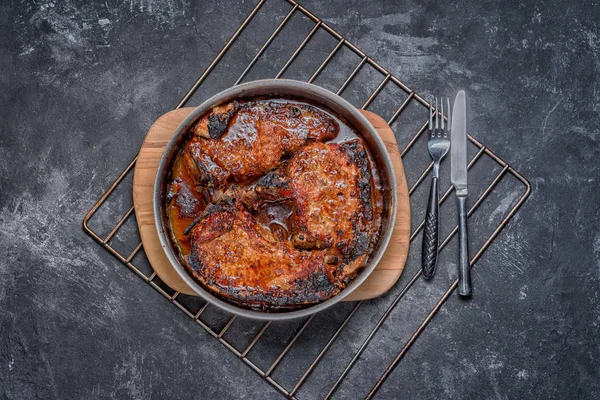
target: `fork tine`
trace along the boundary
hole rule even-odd
[[[428,127],[430,131],[433,130],[433,106],[432,104],[433,102],[431,98],[429,110],[430,112],[429,121],[429,125]]]
[[[438,99],[436,96],[435,101],[435,107],[436,111],[435,120],[435,129],[438,129],[439,127],[439,120],[438,103]]]
[[[447,123],[448,129],[451,129],[451,111],[450,106],[449,97],[447,97]]]
[[[443,98],[440,98],[441,114],[441,128],[443,131],[445,127],[444,116],[444,111]]]

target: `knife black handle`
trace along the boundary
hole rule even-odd
[[[466,200],[467,200],[466,196],[457,197],[458,201],[459,235],[459,256],[458,279],[458,292],[461,297],[470,297],[472,293],[471,271],[469,258],[468,241],[468,227],[467,223],[468,219]]]
[[[439,197],[438,178],[434,176],[432,179],[425,222],[422,246],[422,271],[424,278],[428,280],[432,278],[435,272],[437,263],[438,249],[438,236],[439,220],[438,216],[439,212]]]

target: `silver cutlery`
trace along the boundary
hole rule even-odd
[[[440,163],[443,158],[448,152],[450,145],[447,129],[450,123],[450,104],[447,97],[447,113],[448,123],[445,125],[443,99],[440,97],[440,102],[441,108],[438,109],[438,100],[436,97],[435,102],[435,113],[430,101],[430,114],[428,130],[429,135],[428,146],[428,150],[433,162],[433,172],[425,222],[422,247],[422,272],[425,279],[431,279],[434,275],[437,264],[438,250],[439,243],[438,239],[439,217],[439,169]],[[435,127],[434,124],[434,113],[435,115]]]
[[[467,143],[466,120],[466,97],[465,92],[460,90],[455,99],[452,112],[451,139],[451,181],[455,189],[458,202],[459,246],[458,287],[458,292],[460,296],[467,297],[472,295],[472,287],[470,265],[468,246],[468,227],[467,222],[468,218],[467,207]]]

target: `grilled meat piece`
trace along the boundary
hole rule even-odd
[[[353,260],[368,251],[371,237],[374,233],[372,221],[372,207],[370,172],[366,151],[360,141],[356,140],[351,142],[341,144],[329,143],[317,143],[307,146],[294,154],[287,166],[286,176],[291,190],[291,197],[296,203],[295,213],[292,217],[292,242],[297,247],[305,249],[337,248],[347,260]]]
[[[293,153],[310,141],[325,141],[335,137],[339,129],[337,122],[329,115],[315,107],[305,104],[293,104],[262,100],[234,105],[218,107],[199,121],[193,130],[196,136],[188,143],[187,149],[196,161],[200,181],[212,188],[222,189],[232,182],[258,178],[279,165],[283,157]],[[227,132],[220,132],[224,126]]]
[[[295,307],[322,301],[340,292],[331,269],[323,262],[323,252],[302,252],[291,246],[289,242],[280,240],[259,224],[251,214],[242,207],[233,205],[211,205],[204,216],[194,227],[192,233],[192,253],[186,260],[194,276],[209,289],[230,300],[255,308],[280,308]]]

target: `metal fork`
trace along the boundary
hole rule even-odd
[[[444,156],[448,153],[450,146],[450,140],[448,137],[448,133],[450,126],[450,105],[449,98],[446,98],[447,102],[447,122],[445,125],[443,99],[440,97],[440,102],[441,108],[438,108],[438,100],[436,96],[435,103],[435,112],[431,101],[430,104],[430,114],[428,130],[429,135],[428,146],[429,153],[433,161],[433,172],[429,197],[425,222],[422,246],[422,272],[425,279],[432,279],[437,265],[438,250],[439,208],[439,169],[440,163]],[[434,124],[434,113],[435,115],[435,127]]]

